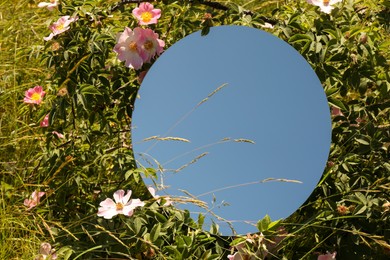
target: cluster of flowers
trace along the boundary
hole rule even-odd
[[[114,52],[118,53],[118,59],[125,62],[125,66],[136,69],[140,69],[144,63],[149,63],[157,55],[161,54],[165,45],[164,41],[158,38],[160,36],[152,30],[148,28],[135,27],[133,30],[127,27],[126,26],[125,30],[117,35],[117,43],[114,47]],[[161,15],[161,9],[154,9],[153,5],[144,1],[136,8],[132,12],[134,16],[138,19],[139,25],[143,25],[156,24]]]
[[[51,25],[50,24],[49,29],[52,31],[49,36],[42,38],[46,41],[50,40],[55,36],[64,32],[70,29],[70,24],[78,19],[76,18],[78,17],[62,16],[55,22]],[[46,8],[51,11],[52,11],[57,8],[59,4],[60,4],[58,0],[50,0],[50,2],[40,2],[37,7],[43,8],[47,7]]]
[[[24,103],[34,105],[39,105],[41,104],[46,93],[43,89],[42,86],[36,86],[33,88],[28,89],[25,93],[24,102]],[[40,123],[40,127],[44,128],[49,126],[49,114],[48,113]],[[52,134],[56,135],[57,137],[62,139],[66,137],[62,134],[56,131],[52,131]]]
[[[265,259],[269,255],[274,255],[279,246],[280,242],[289,235],[283,226],[281,226],[277,229],[277,233],[269,239],[266,239],[262,233],[258,234],[247,234],[245,240],[237,244],[232,248],[238,250],[234,254],[228,255],[228,259],[234,260],[251,259]],[[254,254],[249,254],[247,249],[247,245],[250,245],[250,247],[255,249]]]
[[[100,202],[97,215],[106,219],[110,219],[116,215],[121,214],[129,217],[133,215],[135,208],[144,206],[146,204],[139,199],[130,199],[133,191],[128,190],[126,196],[124,190],[119,190],[113,193],[114,201],[110,198],[105,199],[104,201]],[[155,189],[149,186],[149,191],[156,200],[158,202],[160,202],[160,196],[155,194]],[[167,197],[163,206],[168,206],[172,204],[172,201]]]
[[[307,0],[307,3],[320,7],[321,11],[329,14],[334,7],[331,5],[333,5],[339,2],[342,2],[342,0]]]
[[[133,29],[126,27],[124,31],[117,36],[117,43],[114,47],[114,52],[118,53],[118,59],[125,62],[125,66],[136,69],[140,69],[144,63],[149,63],[156,55],[159,56],[163,51],[165,44],[164,40],[158,39],[159,35],[152,30],[148,28],[137,27]],[[153,5],[147,2],[144,2],[139,4],[132,12],[137,19],[140,25],[145,25],[156,24],[161,15],[161,9],[154,9]],[[45,41],[49,41],[55,36],[60,34],[70,29],[70,24],[76,21],[78,17],[62,16],[48,28],[52,31],[50,35],[44,38]],[[50,10],[52,10],[58,6],[59,2],[57,0],[53,0],[50,2],[42,2],[37,5],[40,7],[46,7]]]

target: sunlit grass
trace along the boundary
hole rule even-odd
[[[32,259],[37,254],[41,240],[44,236],[44,232],[40,224],[38,224],[36,218],[31,216],[33,213],[26,212],[26,208],[21,204],[19,205],[8,203],[15,200],[15,198],[6,198],[14,195],[9,186],[2,183],[0,212],[0,259]]]
[[[28,212],[23,204],[23,194],[16,194],[17,189],[24,185],[23,180],[23,173],[35,165],[32,161],[37,150],[32,129],[27,120],[29,111],[20,111],[19,106],[22,101],[25,90],[36,85],[43,84],[48,72],[39,59],[39,53],[43,48],[44,42],[42,38],[46,32],[49,19],[55,14],[38,9],[35,2],[24,0],[3,0],[0,5],[0,132],[0,176],[1,180],[0,209],[0,259],[33,259],[38,252],[39,246],[45,236],[44,227],[37,218],[37,213]]]

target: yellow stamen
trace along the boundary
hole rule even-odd
[[[58,31],[62,31],[64,28],[64,24],[59,24],[54,28]]]
[[[38,93],[33,93],[31,97],[32,100],[37,101],[41,99],[41,95]]]
[[[142,21],[146,23],[150,22],[150,21],[153,17],[153,15],[149,12],[143,12],[141,15],[141,17]]]
[[[323,4],[326,6],[329,5],[330,0],[323,0]]]
[[[153,49],[154,46],[152,41],[146,41],[143,46],[144,46],[145,49],[149,51],[149,50]]]
[[[137,43],[134,41],[132,41],[128,46],[129,49],[134,52],[137,52]]]
[[[122,203],[116,203],[116,210],[118,211],[123,210],[124,206]]]

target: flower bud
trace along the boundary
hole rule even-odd
[[[68,95],[68,92],[66,88],[64,87],[60,89],[59,89],[57,93],[57,96],[64,96]]]
[[[58,42],[54,42],[51,46],[51,50],[54,51],[55,51],[59,50],[61,46],[60,45]]]
[[[368,38],[366,34],[362,34],[359,40],[361,42],[359,43],[366,44],[367,42],[367,40]]]
[[[204,20],[212,19],[212,14],[208,13],[205,13],[203,17]]]
[[[351,54],[350,57],[352,59],[352,63],[355,64],[357,63],[358,59],[357,55],[355,54]]]

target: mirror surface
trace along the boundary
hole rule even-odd
[[[329,153],[331,137],[330,113],[325,93],[315,73],[303,57],[288,44],[269,33],[254,28],[235,26],[212,27],[208,36],[201,36],[199,31],[179,41],[164,52],[153,65],[142,82],[135,105],[132,125],[133,149],[139,167],[149,167],[158,168],[156,162],[160,165],[157,194],[175,197],[192,195],[196,199],[207,202],[208,210],[191,203],[174,203],[178,208],[188,209],[196,221],[199,211],[206,216],[204,229],[208,231],[212,222],[218,223],[222,235],[233,235],[232,226],[238,234],[257,232],[256,223],[267,214],[274,220],[287,217],[297,210],[313,191],[323,172]],[[145,183],[153,185],[152,181],[146,178]]]

